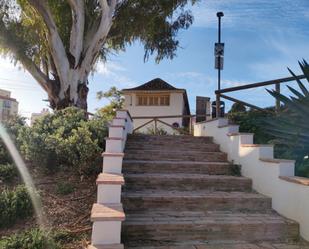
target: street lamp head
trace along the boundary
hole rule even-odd
[[[219,18],[224,16],[224,13],[222,12],[217,12],[217,17],[219,17]]]

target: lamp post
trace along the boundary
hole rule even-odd
[[[220,90],[221,88],[221,70],[223,70],[224,50],[224,43],[221,43],[221,19],[224,15],[224,13],[222,12],[217,12],[218,22],[218,41],[215,45],[215,67],[218,71],[218,85],[217,90]],[[216,118],[219,118],[220,114],[220,94],[216,94]]]

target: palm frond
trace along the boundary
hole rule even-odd
[[[295,79],[297,81],[298,85],[302,91],[305,96],[309,96],[309,92],[301,81],[295,74],[292,70],[288,68],[288,69],[291,74]]]

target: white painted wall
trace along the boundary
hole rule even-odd
[[[221,151],[228,153],[228,159],[242,166],[242,175],[249,177],[253,180],[253,188],[257,191],[272,198],[272,206],[274,210],[286,217],[296,221],[300,224],[300,231],[301,235],[304,239],[309,240],[309,186],[290,182],[280,179],[279,176],[294,176],[294,162],[287,160],[268,162],[260,160],[262,158],[273,159],[273,148],[268,146],[254,147],[244,146],[253,143],[253,134],[230,134],[238,132],[238,126],[224,126],[228,123],[227,119],[214,119],[216,120],[196,124],[194,127],[194,136],[210,136],[214,137],[214,142],[220,144]]]
[[[109,128],[109,136],[106,140],[106,150],[103,154],[103,173],[99,181],[97,181],[98,189],[97,204],[94,204],[92,212],[95,214],[96,219],[92,219],[93,222],[92,235],[91,239],[92,245],[88,247],[89,249],[94,248],[123,248],[121,241],[121,226],[122,218],[111,216],[112,211],[111,204],[118,208],[118,216],[121,216],[120,206],[122,210],[121,199],[121,186],[124,182],[122,174],[122,165],[124,153],[123,153],[127,137],[127,134],[131,134],[133,130],[133,124],[129,112],[122,110],[116,111],[116,117],[113,119]],[[99,206],[101,211],[95,211]],[[105,207],[106,204],[108,208]]]
[[[124,109],[128,110],[132,117],[147,116],[164,116],[179,115],[183,115],[184,105],[183,92],[160,92],[160,94],[170,94],[170,106],[139,106],[135,104],[137,104],[136,93],[124,93],[125,98]],[[182,127],[182,118],[170,118],[168,119],[160,119],[163,121],[171,125],[176,122]],[[151,119],[134,119],[133,122],[134,128],[138,127],[149,121]],[[175,131],[165,125],[158,123],[158,128],[163,128],[169,133],[174,133]],[[141,132],[147,132],[147,128],[154,127],[154,123],[152,123],[139,130]]]

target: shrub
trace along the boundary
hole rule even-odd
[[[309,160],[297,160],[297,153],[295,153],[295,144],[297,141],[295,138],[295,143],[283,143],[282,139],[278,139],[275,135],[265,129],[265,124],[269,121],[277,118],[276,112],[270,112],[274,109],[268,107],[269,113],[253,110],[245,112],[237,112],[228,114],[229,119],[234,123],[240,125],[240,132],[245,132],[254,133],[254,142],[258,144],[274,144],[274,154],[275,158],[290,159],[296,160],[295,171],[295,175],[300,176],[309,177]]]
[[[1,165],[0,166],[0,180],[8,182],[8,181],[12,181],[17,175],[17,170],[15,166],[16,165],[10,164],[3,164]]]
[[[3,164],[12,163],[12,160],[10,155],[2,141],[1,139],[0,144],[0,164]]]
[[[60,111],[57,111],[53,114],[49,114],[38,120],[33,126],[23,130],[19,135],[18,140],[21,145],[21,150],[25,157],[36,165],[42,166],[49,170],[55,171],[62,167],[72,167],[76,168],[78,172],[82,173],[92,165],[96,158],[100,157],[100,153],[104,148],[104,138],[107,134],[107,123],[105,119],[101,117],[96,117],[91,120],[86,120],[83,110],[71,107]]]
[[[56,192],[61,195],[66,195],[71,193],[74,192],[74,187],[71,183],[67,182],[61,182],[57,184],[56,188]]]
[[[237,103],[237,102],[233,104],[230,111],[228,112],[230,113],[245,112],[246,112],[246,108],[243,104],[239,103]]]
[[[17,187],[16,186],[15,190],[5,190],[0,193],[0,227],[3,226],[7,227],[8,226],[13,225],[17,219],[22,219],[31,216],[33,212],[33,209],[30,196],[29,195],[26,188],[21,185]]]
[[[245,132],[254,133],[254,142],[260,144],[264,144],[274,139],[274,136],[270,136],[272,135],[266,133],[264,128],[261,126],[261,122],[265,119],[267,118],[275,115],[275,112],[271,112],[271,108],[269,113],[260,111],[252,110],[250,110],[246,112],[232,112],[228,114],[228,118],[233,122],[231,123],[238,124],[240,127],[240,132]]]
[[[290,148],[290,151],[296,161],[297,165],[296,174],[300,174],[299,176],[309,176],[309,166],[308,162],[309,150],[309,87],[308,83],[309,81],[309,65],[304,59],[299,65],[307,81],[305,84],[289,69],[290,72],[299,86],[295,87],[287,86],[291,95],[287,95],[281,94],[275,91],[267,90],[276,100],[281,102],[283,111],[279,113],[276,117],[267,120],[264,125],[266,132],[273,134],[280,143]]]
[[[146,134],[151,135],[167,135],[167,131],[163,128],[161,127],[157,127],[156,131],[154,126],[149,126],[151,127],[147,127],[147,129]]]
[[[11,237],[4,237],[4,238],[0,240],[0,248],[3,249],[56,249],[60,248],[58,244],[54,241],[52,234],[46,232],[39,229],[33,229],[24,232],[20,234],[9,236]]]
[[[15,144],[18,146],[16,137],[17,138],[20,131],[25,128],[25,118],[18,116],[13,116],[8,120],[3,122],[3,126],[7,129],[6,130]],[[3,164],[12,163],[12,160],[10,155],[1,138],[0,139],[0,164]]]

